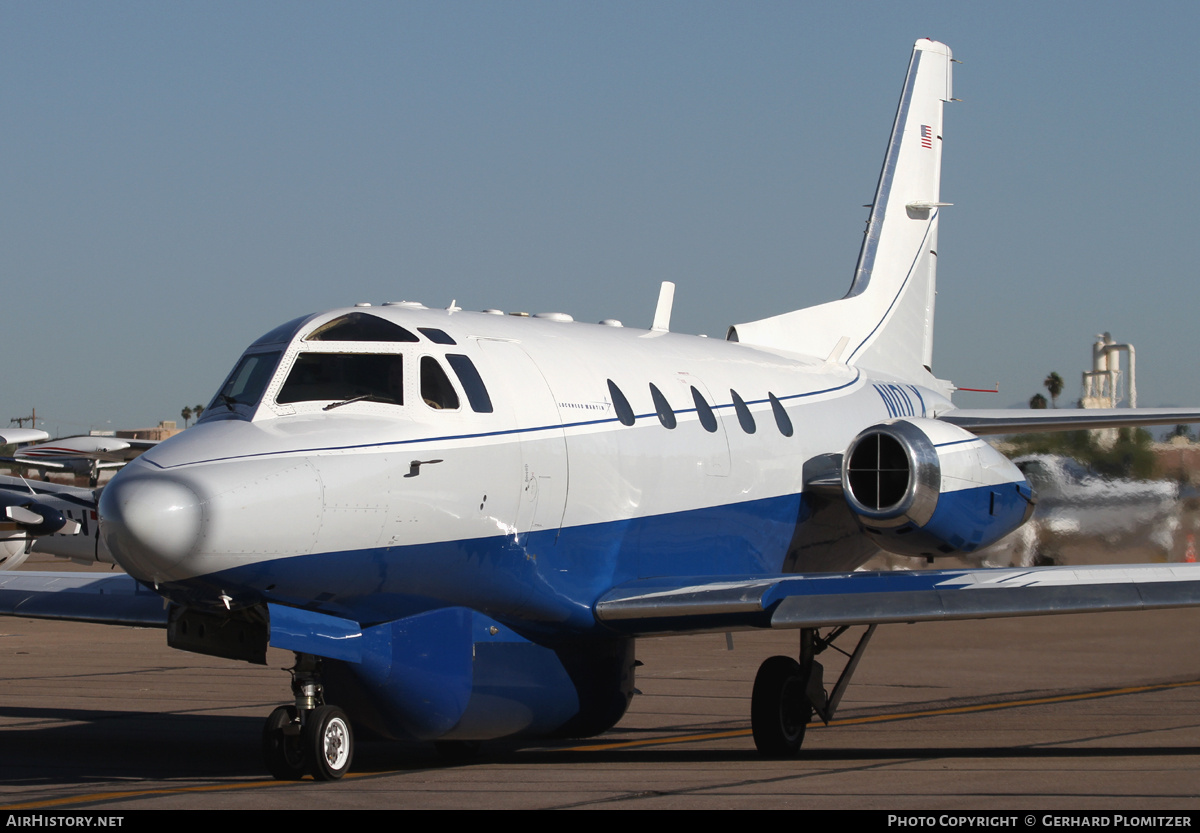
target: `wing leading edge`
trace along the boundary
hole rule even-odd
[[[981,569],[803,574],[734,578],[658,578],[630,582],[613,588],[596,603],[595,616],[601,624],[623,634],[639,635],[777,628],[804,628],[1167,608],[1200,605],[1200,564],[1172,564],[1012,569]]]

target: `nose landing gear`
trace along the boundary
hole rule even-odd
[[[306,763],[301,737],[301,724],[297,710],[292,706],[280,706],[271,712],[264,726],[262,740],[264,759],[267,768],[271,775],[278,780],[300,780],[307,770]]]
[[[303,746],[310,759],[312,773],[317,780],[338,780],[348,771],[352,757],[353,738],[348,718],[342,710],[335,706],[324,705],[314,709],[307,715],[302,734]]]
[[[265,764],[271,775],[280,780],[298,780],[309,773],[317,780],[327,781],[340,779],[350,768],[353,754],[353,735],[349,720],[341,709],[324,703],[322,686],[320,682],[320,658],[312,655],[297,653],[295,666],[290,669],[295,705],[280,706],[271,712],[264,725],[262,743]]]

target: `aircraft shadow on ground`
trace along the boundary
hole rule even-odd
[[[0,784],[85,783],[120,778],[156,780],[191,777],[266,777],[260,746],[261,719],[254,717],[73,709],[0,707],[0,719],[31,721],[4,729],[4,761],[0,763]],[[1130,746],[1104,745],[866,747],[805,750],[793,761],[762,759],[748,736],[742,749],[707,749],[681,745],[612,749],[580,749],[580,740],[563,741],[563,748],[523,749],[512,742],[486,746],[477,757],[461,760],[442,759],[431,747],[365,739],[359,744],[354,771],[362,774],[430,768],[542,764],[559,768],[622,764],[699,764],[758,763],[776,772],[780,766],[804,767],[825,762],[876,762],[940,759],[1062,759],[1147,758],[1178,755],[1195,756],[1200,748],[1189,746]],[[582,742],[601,744],[603,739]]]

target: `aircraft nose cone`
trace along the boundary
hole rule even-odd
[[[203,510],[199,496],[185,484],[166,475],[114,480],[102,493],[99,505],[102,533],[115,559],[127,572],[144,581],[164,581],[185,577],[180,564],[195,551],[200,537]]]

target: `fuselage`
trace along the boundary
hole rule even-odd
[[[853,569],[863,555],[851,549],[840,563],[807,564],[793,542],[806,515],[805,462],[842,451],[865,426],[899,417],[924,417],[950,403],[926,387],[871,377],[858,368],[701,337],[574,322],[562,316],[531,318],[397,305],[337,310],[288,323],[251,345],[198,425],[145,453],[116,476],[101,498],[107,544],[128,572],[188,606],[236,607],[271,602],[306,607],[366,623],[388,621],[439,607],[461,606],[529,626],[583,632],[596,627],[591,608],[599,594],[624,581],[661,575],[742,576],[817,569]]]

